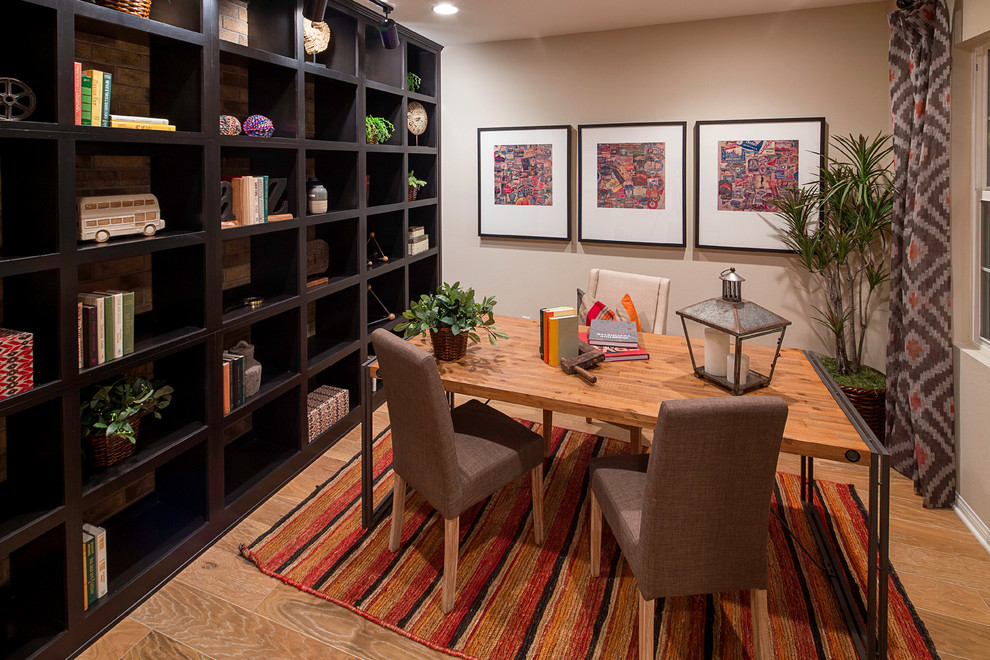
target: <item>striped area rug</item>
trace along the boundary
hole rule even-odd
[[[628,443],[555,427],[553,455],[545,469],[546,543],[541,548],[532,541],[530,479],[522,477],[460,517],[460,552],[455,609],[446,617],[440,612],[443,528],[439,515],[415,492],[408,497],[401,549],[395,555],[388,551],[389,521],[366,534],[360,524],[360,464],[356,458],[241,553],[265,573],[349,609],[376,623],[455,657],[484,659],[577,658],[636,658],[637,594],[634,581],[609,531],[603,532],[602,577],[592,578],[589,573],[589,535],[586,500],[588,463],[592,457],[627,452]],[[800,504],[798,477],[778,474],[773,506],[795,535],[786,535],[778,518],[771,515],[768,593],[772,643],[777,658],[855,659],[852,641],[826,576],[816,565],[818,552]],[[749,658],[753,641],[746,593],[666,599],[656,605],[657,658]],[[827,506],[821,513],[838,534],[847,576],[856,583],[864,582],[866,533],[862,505],[852,486],[820,481],[817,488]],[[889,629],[890,656],[898,658],[937,658],[932,642],[897,578],[891,576]],[[376,502],[388,492],[392,484],[390,437],[386,436],[374,447]],[[539,433],[540,424],[525,423]]]

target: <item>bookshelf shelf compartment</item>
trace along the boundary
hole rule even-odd
[[[313,56],[314,64],[349,75],[355,75],[357,71],[357,20],[352,16],[337,10],[331,6],[326,9],[324,20],[331,30],[331,41],[327,50]]]
[[[326,241],[329,251],[329,267],[324,273],[311,276],[316,282],[320,278],[327,277],[327,283],[312,286],[307,288],[308,292],[318,291],[321,287],[331,286],[360,273],[359,260],[358,227],[359,223],[357,218],[349,218],[337,221],[321,223],[307,227],[307,241],[319,239]]]
[[[377,25],[366,24],[364,28],[365,33],[364,72],[367,79],[401,89],[404,85],[405,73],[402,69],[403,54],[401,48],[385,49]]]
[[[408,308],[408,299],[405,294],[404,283],[405,273],[403,269],[398,268],[381,274],[370,273],[369,285],[370,289],[366,292],[368,311],[367,318],[369,333],[384,324],[401,322],[402,312]],[[387,319],[387,313],[395,314],[395,319]],[[372,290],[381,302],[381,305],[372,293]],[[383,304],[386,309],[381,309]]]
[[[367,170],[369,179],[367,187],[368,207],[402,203],[407,197],[407,182],[402,165],[404,156],[400,153],[390,153],[368,152],[367,157]]]
[[[148,21],[138,21],[134,27],[128,27],[130,20],[107,22],[77,14],[75,26],[75,59],[82,63],[83,71],[91,69],[111,73],[110,104],[109,114],[159,117],[167,119],[178,131],[197,132],[202,130],[201,115],[202,63],[203,57],[202,34],[170,31],[171,35],[137,29],[147,27]],[[110,12],[115,20],[122,12]],[[94,95],[103,91],[94,88]],[[192,42],[182,38],[189,36]]]
[[[403,211],[397,211],[368,216],[367,227],[369,234],[374,233],[374,241],[369,240],[367,250],[370,263],[367,270],[374,271],[390,267],[401,261],[406,255],[406,235],[403,224]],[[385,261],[373,259],[371,252],[379,247],[389,259]],[[377,248],[373,242],[377,240]]]
[[[356,409],[360,403],[359,395],[360,389],[359,373],[360,351],[352,350],[313,374],[307,381],[307,392],[311,392],[321,386],[327,385],[348,390],[349,409],[348,414]]]
[[[206,524],[208,508],[207,495],[207,454],[205,440],[193,446],[171,460],[161,465],[141,479],[89,506],[83,513],[83,520],[103,527],[107,532],[109,597],[120,590]],[[128,502],[125,507],[121,509],[121,502]]]
[[[436,120],[437,113],[436,104],[424,101],[420,102],[427,114],[427,124],[425,132],[418,136],[411,134],[404,122],[403,126],[406,137],[406,145],[414,149],[435,149],[437,145],[439,131]],[[410,97],[409,101],[416,100]],[[412,151],[409,153],[416,153]]]
[[[55,399],[0,419],[0,456],[3,460],[3,469],[0,473],[0,539],[46,516],[64,503],[61,439],[62,433],[61,399]]]
[[[250,115],[260,114],[272,120],[275,128],[274,138],[295,138],[299,135],[295,108],[296,96],[296,71],[291,68],[227,52],[227,47],[240,48],[226,43],[220,57],[221,90],[220,101],[221,113],[235,116],[242,122]]]
[[[232,437],[224,446],[224,487],[225,503],[229,507],[263,480],[270,473],[300,452],[300,409],[299,390],[298,386],[252,412],[250,416],[242,418],[236,423],[225,428],[225,438]]]
[[[0,261],[7,258],[31,256],[52,253],[58,249],[57,142],[48,140],[7,139],[0,142],[0,222],[2,233],[2,246],[0,250]]]
[[[366,92],[366,112],[367,116],[381,117],[387,120],[394,126],[395,130],[387,141],[380,144],[395,146],[403,144],[403,134],[407,132],[405,119],[403,98],[398,95],[368,88]]]
[[[243,305],[247,298],[262,298],[262,305],[270,305],[298,295],[298,227],[285,229],[278,230],[237,239],[223,241],[223,287],[222,298],[225,321],[233,319],[253,310]]]
[[[428,154],[409,154],[408,159],[409,164],[408,166],[410,171],[414,171],[418,179],[427,181],[426,185],[420,188],[418,192],[417,201],[422,200],[435,199],[437,196],[437,156]]]
[[[313,150],[306,150],[306,172],[307,178],[315,177],[323,184],[328,193],[328,212],[353,210],[358,208],[358,153],[353,151]]]
[[[409,288],[410,298],[414,300],[419,298],[423,294],[433,293],[439,285],[437,258],[437,254],[433,252],[414,262],[409,265]],[[420,256],[416,255],[413,259]]]
[[[279,385],[299,372],[299,309],[295,308],[288,311],[224,333],[222,347],[225,352],[242,340],[254,345],[254,357],[262,364],[261,387],[258,393],[248,397],[246,403],[250,403],[252,399]],[[219,358],[213,368],[218,369],[221,364]],[[231,413],[235,412],[238,408],[232,408]]]
[[[309,358],[308,366],[312,369],[336,354],[350,349],[360,338],[360,306],[359,287],[355,286],[320,298],[307,304],[307,354]]]
[[[47,270],[0,278],[0,294],[2,298],[2,313],[0,317],[0,327],[19,331],[33,333],[33,387],[36,388],[60,378],[59,311],[59,270]]]
[[[223,179],[246,176],[269,177],[269,214],[288,213],[296,217],[298,213],[306,205],[300,205],[297,190],[297,174],[296,153],[294,149],[265,147],[265,138],[232,138],[246,143],[254,140],[258,145],[248,144],[244,146],[222,146],[221,151],[221,161],[220,174]],[[271,180],[277,178],[285,179],[285,190],[281,197],[274,199],[275,191]],[[280,224],[261,223],[267,226],[282,228]],[[240,226],[254,226],[238,219]]]
[[[33,122],[55,122],[57,118],[57,73],[56,54],[51,45],[56,41],[56,12],[52,9],[16,0],[4,2],[4,25],[12,29],[5,30],[3,39],[0,43],[0,60],[4,63],[2,76],[14,78],[26,84],[36,95],[36,107],[28,119]],[[31,30],[23,29],[19,26],[31,26]]]
[[[437,78],[437,53],[408,42],[407,47],[407,71],[419,76],[421,80],[421,87],[417,90],[418,94],[436,98],[438,89]]]
[[[0,585],[0,620],[5,623],[0,632],[0,658],[28,658],[66,630],[67,592],[64,567],[66,528],[60,525],[25,545],[12,551],[9,556],[0,556],[0,564],[3,568],[2,573],[9,573],[9,579]],[[83,596],[81,586],[78,592],[80,608]]]
[[[147,19],[89,3],[76,4],[75,13],[77,17],[83,17],[96,23],[106,24],[105,30],[110,31],[121,25],[129,30],[169,35],[177,39],[183,39],[192,43],[202,43],[201,27],[202,20],[200,3],[169,2],[152,4],[151,16]]]
[[[306,95],[306,138],[319,140],[339,142],[356,142],[358,134],[357,129],[357,85],[306,73],[305,77]]]

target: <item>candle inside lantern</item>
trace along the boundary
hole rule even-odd
[[[721,331],[711,328],[705,328],[705,372],[713,376],[726,377],[726,357],[729,352],[729,347],[730,339],[729,335]]]
[[[745,387],[748,379],[749,365],[750,360],[748,355],[744,354],[740,354],[740,379],[739,386]],[[730,384],[735,384],[735,360],[736,354],[733,352],[729,352],[726,358],[726,369],[727,373],[726,377]]]

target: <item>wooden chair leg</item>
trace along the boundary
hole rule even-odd
[[[548,458],[551,454],[552,444],[553,420],[553,410],[543,410],[543,427],[544,449],[544,458]]]
[[[394,553],[398,550],[400,543],[403,523],[406,491],[406,484],[404,480],[398,473],[394,473],[394,478],[392,508],[391,531],[389,543],[389,550]]]
[[[442,584],[442,594],[441,609],[444,614],[449,613],[454,607],[459,544],[459,516],[449,520],[445,519],[444,544],[444,570]]]
[[[638,427],[630,427],[631,454],[637,454],[641,453],[642,445],[642,428]]]
[[[639,600],[639,619],[638,623],[639,657],[640,660],[653,660],[654,656],[654,626],[655,600],[645,600],[641,592],[637,589]]]
[[[591,575],[597,578],[600,574],[600,557],[602,525],[602,515],[599,503],[593,491],[591,490],[589,504],[590,526],[590,549]]]
[[[757,660],[772,660],[773,654],[769,631],[769,620],[767,598],[767,590],[753,589],[750,593],[752,623],[754,639],[754,652],[753,657]]]
[[[531,470],[533,519],[535,541],[539,546],[544,543],[545,536],[544,513],[544,498],[543,469],[542,463]]]

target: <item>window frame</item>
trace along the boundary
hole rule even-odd
[[[990,319],[990,298],[985,300],[983,290],[985,277],[990,277],[990,143],[987,138],[990,133],[990,44],[984,43],[975,51],[973,73],[974,128],[973,181],[975,190],[973,209],[972,251],[973,295],[972,336],[976,345],[990,353],[990,323],[983,320]]]

